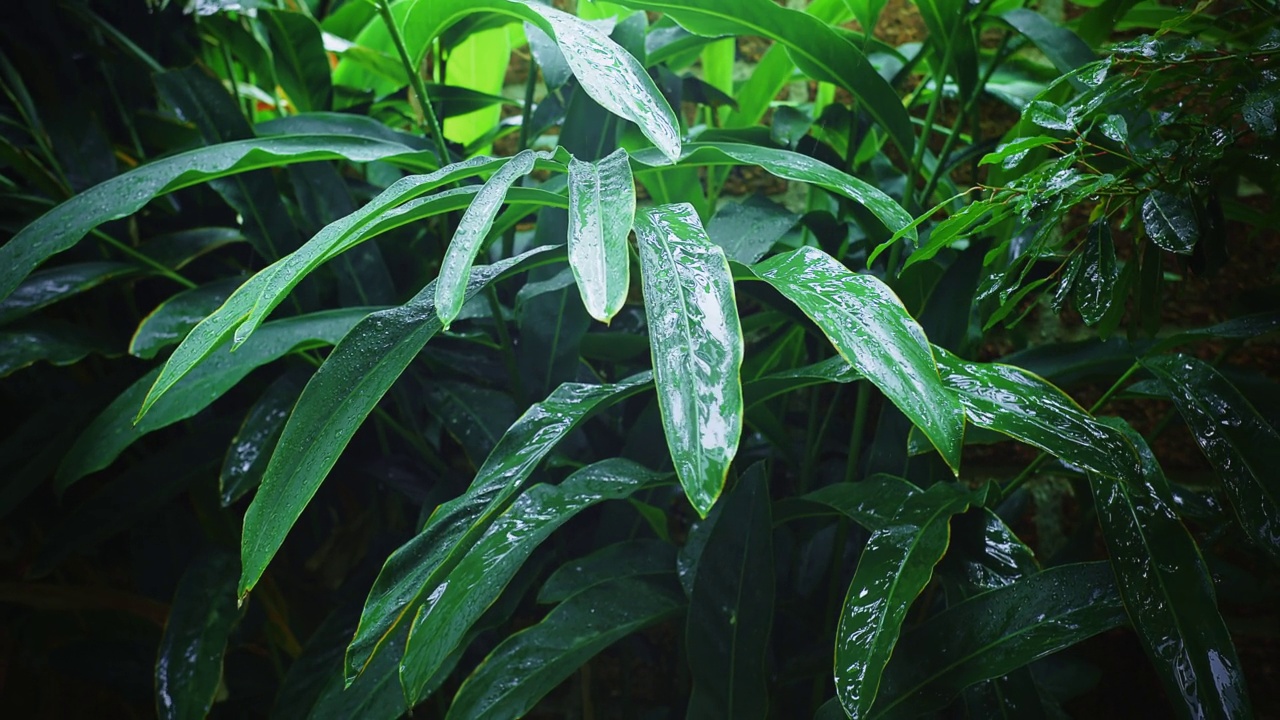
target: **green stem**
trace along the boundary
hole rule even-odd
[[[421,75],[414,66],[406,48],[403,38],[391,12],[388,0],[377,0],[377,9],[392,39],[413,91],[417,95],[427,127],[433,136],[442,167],[449,162],[449,155],[439,121],[436,115]]]
[[[91,232],[97,237],[124,254],[153,269],[159,274],[172,280],[190,289],[196,288],[197,284],[186,278],[174,270],[119,241],[103,232],[95,229]]]
[[[513,344],[502,315],[500,302],[495,288],[491,284],[487,289],[486,293],[497,330],[505,364],[511,381],[513,393],[517,398],[524,398],[518,363],[515,354]]]

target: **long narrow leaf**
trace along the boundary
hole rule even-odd
[[[568,247],[569,261],[585,307],[592,317],[607,325],[625,303],[629,287],[630,260],[628,254],[627,241],[636,212],[636,194],[627,153],[621,149],[604,159],[594,162],[571,161],[569,167],[569,224]]]
[[[229,636],[240,616],[234,594],[236,569],[233,556],[214,554],[197,561],[183,574],[172,602],[161,642],[155,670],[157,715],[164,720],[199,720],[207,716],[222,681],[223,657]]]

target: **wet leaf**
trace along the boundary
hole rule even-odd
[[[1280,559],[1280,486],[1272,469],[1280,466],[1280,434],[1268,424],[1243,394],[1210,365],[1187,355],[1171,355],[1147,359],[1143,362],[1172,396],[1179,411],[1205,455],[1213,466],[1232,505],[1241,527],[1259,548],[1275,559]]]
[[[33,273],[10,295],[0,302],[0,324],[9,323],[42,308],[76,295],[113,280],[142,274],[139,267],[130,263],[108,262],[90,262],[65,265]]]
[[[1013,141],[999,145],[995,151],[984,155],[979,162],[980,165],[1002,163],[1007,159],[1035,148],[1059,142],[1059,139],[1044,135],[1038,135],[1019,138]]]
[[[330,68],[320,30],[315,20],[303,13],[264,8],[257,16],[269,33],[276,77],[297,112],[330,110],[333,92],[330,75]]]
[[[1081,255],[1081,265],[1073,286],[1074,303],[1086,325],[1094,326],[1102,320],[1116,299],[1115,287],[1120,274],[1109,224],[1105,218],[1091,224]]]
[[[164,348],[181,342],[192,329],[221,306],[230,295],[242,282],[242,278],[227,278],[179,293],[168,298],[143,318],[130,341],[129,354],[144,359],[152,359]]]
[[[888,526],[873,533],[861,555],[841,611],[836,640],[835,677],[837,696],[849,717],[855,719],[868,717],[878,692],[885,667],[895,650],[907,610],[932,577],[934,567],[946,552],[949,541],[949,521],[952,515],[964,512],[972,504],[982,504],[986,490],[975,492],[953,483],[941,482],[907,499]]]
[[[741,202],[729,202],[721,207],[707,225],[707,232],[710,239],[723,248],[729,259],[748,265],[757,263],[801,218],[784,207],[759,195],[754,195]]]
[[[521,488],[527,478],[558,443],[592,413],[651,386],[648,372],[611,385],[564,384],[545,400],[532,406],[504,435],[465,493],[437,507],[420,533],[389,556],[371,590],[362,613],[360,625],[347,651],[346,674],[348,684],[367,668],[372,658],[385,651],[386,640],[406,621],[413,617],[432,592],[438,591],[447,576]]]
[[[537,601],[543,604],[558,603],[589,588],[621,578],[673,574],[676,567],[676,548],[669,543],[660,540],[636,539],[605,546],[586,556],[565,564],[552,573],[543,584],[537,596]]]
[[[510,720],[523,716],[535,707],[538,701],[603,649],[632,633],[675,615],[685,605],[678,591],[639,578],[626,578],[592,587],[569,598],[554,609],[538,624],[510,636],[498,645],[459,689],[447,716],[451,720]]]
[[[531,553],[553,532],[579,512],[599,502],[624,498],[636,491],[661,481],[663,477],[627,460],[613,459],[595,463],[575,472],[558,485],[534,485],[519,496],[509,507],[496,517],[480,537],[465,550],[465,554],[431,593],[431,601],[420,606],[414,618],[400,667],[399,675],[407,700],[416,701],[427,683],[466,634],[469,628],[494,601]]]
[[[1191,201],[1185,195],[1172,193],[1161,190],[1152,190],[1142,202],[1142,219],[1147,233],[1151,240],[1166,251],[1182,254],[1190,254],[1199,239],[1199,227]]]
[[[286,424],[256,496],[246,512],[241,550],[243,569],[239,590],[241,597],[252,588],[296,520],[365,418],[426,344],[441,328],[434,307],[434,283],[404,305],[370,314],[350,330],[307,384]],[[506,261],[475,269],[468,290],[470,296],[507,274],[525,270],[547,252],[541,247]]]
[[[1230,634],[1217,608],[1213,584],[1199,549],[1175,511],[1169,486],[1152,451],[1135,431],[1121,424],[1143,458],[1143,479],[1127,483],[1090,474],[1089,476],[1111,564],[1127,613],[1173,704],[1183,718],[1252,716],[1241,667]]]
[[[963,435],[964,411],[957,399],[943,386],[931,348],[918,324],[909,316],[901,302],[883,282],[871,276],[851,272],[832,257],[813,247],[804,247],[787,254],[776,256],[754,267],[754,272],[802,309],[815,322],[849,364],[879,388],[915,424],[920,427],[952,469],[958,469]]]
[[[568,245],[569,261],[585,307],[592,317],[607,325],[625,303],[629,287],[630,260],[627,243],[636,210],[636,194],[627,152],[621,149],[601,160],[594,162],[571,161],[569,167],[569,224]]]
[[[200,720],[208,714],[222,679],[223,657],[228,639],[241,614],[234,593],[236,570],[234,556],[219,553],[200,558],[184,573],[173,598],[161,643],[155,669],[157,715],[164,720]]]
[[[677,474],[693,507],[704,517],[721,493],[740,438],[744,410],[740,377],[743,343],[731,274],[723,251],[708,239],[691,204],[657,206],[638,214],[635,223],[654,371],[666,439]]]
[[[258,486],[284,426],[305,384],[305,377],[299,373],[287,372],[268,387],[250,409],[236,435],[227,449],[219,478],[220,497],[223,505],[228,506]]]
[[[70,325],[45,321],[40,324],[40,328],[18,328],[0,331],[0,379],[42,360],[56,366],[63,366],[73,364],[94,353],[107,352],[106,344],[90,333]]]
[[[449,433],[458,441],[475,468],[479,467],[495,446],[502,434],[517,418],[519,414],[515,401],[507,393],[466,383],[450,381],[446,382],[429,382],[425,388],[429,403],[429,412],[441,419]]]
[[[860,481],[847,483],[834,483],[804,495],[778,501],[774,514],[777,522],[818,515],[842,514],[872,532],[883,530],[890,525],[908,499],[921,492],[918,488],[900,477],[882,474],[877,474]]]
[[[870,717],[910,717],[944,708],[949,700],[974,683],[1000,677],[1035,660],[1071,646],[1100,633],[1126,624],[1125,614],[1109,568],[1102,562],[1059,566],[975,596],[945,610],[906,634],[885,671],[881,695]]]

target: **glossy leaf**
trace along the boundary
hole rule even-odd
[[[1104,218],[1090,225],[1083,251],[1079,273],[1074,282],[1074,303],[1086,325],[1093,326],[1099,323],[1111,308],[1114,301],[1123,302],[1123,298],[1116,298],[1116,286],[1120,271],[1116,263],[1115,249],[1108,221]]]
[[[953,470],[958,470],[963,437],[964,411],[959,401],[943,386],[931,348],[918,324],[908,314],[899,299],[877,278],[851,272],[832,257],[813,247],[804,247],[787,254],[776,256],[754,267],[754,271],[805,312],[816,323],[848,363],[883,392],[927,436]]]
[[[0,302],[0,324],[8,323],[61,300],[77,295],[95,287],[113,280],[138,274],[140,270],[137,265],[115,262],[90,262],[65,265],[33,273],[10,295]]]
[[[1090,474],[1090,481],[1113,572],[1129,618],[1173,703],[1183,718],[1248,717],[1252,716],[1241,667],[1229,632],[1217,608],[1213,584],[1197,545],[1176,514],[1168,484],[1154,455],[1135,430],[1122,426],[1142,455],[1144,477],[1138,482],[1121,482]]]
[[[945,610],[906,634],[886,669],[880,697],[870,716],[875,717],[910,717],[941,708],[967,686],[980,681],[1000,677],[1035,660],[1125,624],[1124,611],[1109,568],[1102,562],[1057,566],[1008,585],[975,596]]]
[[[517,418],[519,414],[515,401],[506,393],[470,384],[451,382],[430,382],[425,388],[429,404],[429,412],[440,418],[448,432],[456,439],[475,467],[479,467],[484,461],[505,431]]]
[[[229,506],[259,484],[285,424],[305,384],[303,376],[288,372],[270,385],[249,410],[238,432],[227,449],[219,477],[220,500],[224,506]]]
[[[826,383],[848,383],[863,379],[843,358],[837,355],[824,361],[810,365],[788,370],[781,371],[767,375],[744,385],[745,404],[748,409],[760,403],[787,392],[798,389]]]
[[[709,241],[691,204],[657,206],[638,214],[635,222],[655,379],[666,438],[676,472],[693,507],[704,517],[722,490],[741,435],[743,404],[740,374],[743,352],[743,340],[729,266],[722,250]]]
[[[457,693],[447,716],[451,720],[508,720],[522,716],[534,708],[538,701],[604,648],[634,632],[675,615],[685,604],[678,592],[644,580],[627,578],[592,587],[571,597],[559,605],[537,625],[510,636],[499,645],[464,683]]]
[[[910,156],[915,140],[909,117],[897,93],[876,71],[861,51],[816,17],[780,7],[769,0],[738,0],[730,4],[719,0],[620,0],[619,4],[638,9],[662,12],[692,32],[706,36],[741,35],[765,37],[784,45],[796,64],[813,79],[833,83],[849,91],[861,102],[861,106],[885,129],[903,154]]]
[[[157,716],[165,720],[197,720],[207,716],[222,681],[223,657],[228,639],[241,614],[234,593],[236,570],[234,558],[223,554],[208,555],[191,566],[183,575],[171,604],[155,668]]]
[[[1237,317],[1203,328],[1181,331],[1163,339],[1149,350],[1149,354],[1156,354],[1190,342],[1219,338],[1241,340],[1264,336],[1280,329],[1280,312],[1272,311]]]
[[[413,620],[399,673],[406,698],[412,701],[420,697],[423,688],[466,634],[469,628],[498,596],[531,553],[553,532],[579,512],[601,501],[621,499],[646,486],[660,481],[662,477],[630,461],[614,459],[595,463],[575,472],[558,485],[534,485],[523,493],[505,510],[495,518],[481,537],[465,549],[465,555],[431,594],[431,601],[420,606]]]
[[[298,400],[264,474],[261,487],[246,512],[241,550],[243,571],[239,587],[241,597],[252,588],[296,520],[365,418],[426,344],[441,328],[434,308],[434,284],[430,284],[405,305],[370,314],[351,329],[308,383]],[[526,261],[536,261],[547,249],[539,248],[517,257],[475,270],[467,289],[470,297],[505,274],[522,270]]]
[[[333,94],[329,64],[320,30],[315,21],[305,13],[265,9],[257,15],[270,34],[276,76],[294,108],[300,112],[306,112],[330,109]]]
[[[135,423],[136,410],[158,373],[155,369],[131,385],[88,426],[64,459],[55,476],[56,485],[63,490],[83,476],[109,466],[122,451],[146,434],[193,416],[229,390],[251,371],[298,349],[336,344],[355,324],[371,312],[374,308],[349,308],[305,315],[268,323],[253,341],[234,353],[225,347],[179,383],[175,392],[156,405],[146,417]]]
[[[180,269],[196,259],[213,251],[236,243],[247,242],[247,239],[241,231],[235,228],[221,227],[201,227],[165,234],[150,239],[138,250],[160,264],[173,269]]]
[[[72,247],[94,228],[106,222],[130,216],[155,197],[211,180],[257,169],[317,160],[344,159],[354,162],[389,161],[409,167],[431,169],[436,165],[432,156],[404,145],[365,138],[322,136],[284,136],[228,142],[173,155],[148,163],[77,194],[41,216],[0,247],[0,299],[7,298],[26,276],[48,258]]]
[[[817,515],[842,514],[872,532],[880,531],[890,526],[907,500],[921,492],[918,488],[902,478],[890,475],[878,474],[860,481],[847,483],[834,483],[804,495],[779,501],[774,515],[778,522]]]
[[[956,484],[943,482],[907,499],[888,526],[873,533],[861,555],[841,611],[836,640],[835,677],[837,696],[846,713],[855,720],[867,717],[876,699],[885,667],[895,650],[907,611],[932,577],[934,567],[942,558],[949,545],[949,518],[984,500],[985,490],[977,492]]]
[[[558,603],[589,588],[622,578],[646,576],[669,575],[674,572],[676,565],[676,549],[670,543],[658,540],[636,539],[605,546],[586,556],[562,565],[549,576],[543,584],[537,596],[537,602],[544,604]]]
[[[346,669],[348,683],[366,669],[372,657],[385,650],[385,641],[426,601],[521,488],[524,482],[556,445],[593,412],[649,387],[651,380],[647,372],[612,385],[563,384],[545,400],[532,406],[504,435],[464,494],[437,507],[421,532],[389,557],[368,596],[358,629],[347,652]]]
[[[1185,195],[1158,190],[1153,190],[1142,202],[1142,220],[1147,233],[1151,240],[1166,251],[1182,254],[1190,254],[1199,239],[1199,227],[1191,201]]]
[[[1280,466],[1280,433],[1267,423],[1244,395],[1211,366],[1190,356],[1172,355],[1147,359],[1143,362],[1172,396],[1178,409],[1204,454],[1213,466],[1232,505],[1242,528],[1258,547],[1275,559],[1280,559],[1280,486],[1273,469]]]
[[[715,142],[711,143],[688,143],[680,159],[680,166],[716,166],[757,165],[780,178],[813,184],[847,198],[865,207],[892,233],[905,227],[903,235],[913,241],[917,238],[910,215],[878,188],[815,159],[790,151],[744,144]],[[652,151],[632,152],[632,161],[652,168],[661,164],[661,158]],[[635,168],[643,181],[643,174],[649,168]]]
[[[686,718],[712,717],[750,718],[767,716],[769,678],[766,664],[774,611],[774,566],[769,491],[764,465],[756,463],[744,475],[732,493],[725,499],[703,548],[694,580],[686,625],[686,644],[693,685]]]
[[[1016,30],[1031,40],[1060,73],[1066,74],[1096,60],[1096,56],[1085,42],[1070,30],[1052,22],[1042,15],[1030,9],[1019,8],[1002,14],[1000,18]]]
[[[446,331],[461,310],[473,263],[511,186],[522,177],[533,170],[536,153],[526,150],[513,157],[490,177],[469,206],[459,222],[442,263],[435,287],[436,311]]]
[[[72,365],[93,353],[105,351],[106,347],[103,342],[89,333],[73,326],[60,323],[42,322],[39,328],[25,328],[0,331],[0,378],[40,361],[44,361],[56,366]]]
[[[969,420],[976,426],[1001,433],[1044,450],[1076,466],[1116,479],[1126,479],[1139,477],[1139,463],[1135,449],[1123,433],[1094,419],[1062,391],[1033,373],[1010,365],[967,362],[937,348],[943,380],[964,405]]]
[[[602,160],[594,162],[571,161],[569,167],[569,223],[568,246],[569,261],[585,307],[592,317],[607,325],[626,302],[629,286],[630,261],[627,243],[636,211],[636,194],[626,150],[619,150]]]
[[[773,246],[781,238],[796,225],[801,218],[782,206],[759,195],[755,195],[742,202],[730,202],[721,207],[707,225],[707,232],[711,240],[722,247],[731,260],[750,265],[760,260]]]
[[[129,344],[129,354],[144,359],[152,359],[164,348],[181,342],[193,328],[222,305],[231,294],[242,282],[242,278],[227,278],[181,292],[166,299],[146,316],[139,324]]]

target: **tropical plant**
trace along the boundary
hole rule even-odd
[[[1280,447],[1268,336],[1280,322],[1274,295],[1278,13],[1269,2],[1214,9],[1106,0],[1066,23],[1009,0],[916,0],[923,34],[896,44],[875,33],[885,1],[815,0],[798,10],[766,0],[417,0],[96,4],[28,2],[0,33],[0,174],[8,239],[0,248],[0,385],[6,405],[0,496],[13,581],[0,586],[17,686],[13,707],[54,715],[81,710],[58,691],[74,678],[98,694],[96,713],[278,717],[746,717],[1064,716],[1123,686],[1137,712],[1193,717],[1251,717],[1247,674],[1274,670],[1248,617],[1276,618],[1280,488],[1267,463]],[[1246,262],[1260,267],[1252,286],[1196,316],[1171,301]],[[1098,677],[1104,653],[1146,658],[1151,681]],[[735,71],[747,37],[770,41],[746,74]],[[1204,454],[1208,476],[1169,437],[1188,431]]]

